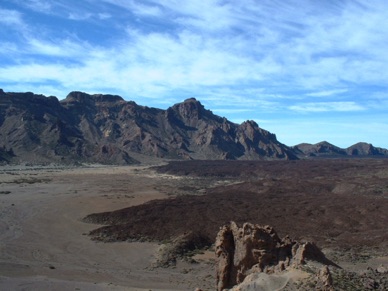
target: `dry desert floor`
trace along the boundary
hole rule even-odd
[[[86,234],[97,226],[81,222],[82,218],[93,212],[109,211],[140,204],[150,200],[166,198],[167,195],[155,189],[161,185],[168,183],[172,178],[166,175],[157,175],[138,167],[103,167],[65,168],[3,167],[0,171],[0,290],[191,290],[200,285],[206,289],[214,285],[214,271],[211,260],[205,259],[203,263],[195,264],[180,262],[173,268],[152,268],[159,247],[158,243],[144,242],[98,243],[92,240]]]
[[[149,166],[98,166],[70,167],[50,166],[44,167],[0,166],[0,290],[193,290],[198,287],[204,290],[215,290],[214,254],[211,250],[198,252],[189,260],[178,260],[175,266],[161,267],[156,264],[160,258],[160,250],[166,241],[189,230],[194,230],[210,240],[214,238],[219,227],[231,220],[241,223],[246,221],[274,226],[281,236],[289,235],[294,238],[316,241],[328,257],[347,271],[361,274],[370,268],[381,270],[376,280],[377,284],[388,268],[388,160],[349,160],[270,162],[201,162],[173,163],[155,169]],[[94,232],[94,238],[88,234],[102,226],[82,221],[87,215],[103,212],[107,219],[119,214],[128,216],[127,223],[121,227],[105,227],[103,239],[99,230]],[[272,278],[264,290],[270,290],[280,283]],[[152,240],[133,240],[131,236],[150,238]],[[342,286],[353,280],[351,275]],[[108,242],[118,238],[124,241]]]

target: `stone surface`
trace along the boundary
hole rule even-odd
[[[0,150],[0,161],[18,163],[23,162],[38,163],[61,162],[86,162],[120,164],[130,164],[136,162],[132,155],[141,154],[154,157],[180,159],[296,159],[293,150],[277,141],[276,136],[261,128],[253,121],[236,124],[214,114],[193,97],[164,110],[142,106],[131,101],[127,102],[119,96],[98,94],[92,95],[81,92],[71,92],[65,99],[60,101],[55,97],[47,97],[30,93],[7,93],[0,91]],[[14,155],[7,154],[11,149]]]
[[[326,291],[334,291],[333,284],[333,280],[329,269],[325,264],[319,271],[317,278],[317,285],[321,285],[319,286],[319,290]]]
[[[323,254],[314,243],[309,242],[305,243],[299,243],[287,237],[280,239],[275,231],[272,227],[256,225],[249,223],[245,223],[239,228],[234,221],[229,224],[222,227],[218,233],[216,238],[215,249],[217,261],[217,290],[222,290],[233,287],[234,285],[242,283],[247,275],[258,272],[263,272],[269,274],[280,272],[291,266],[295,268],[300,266],[311,260],[322,263],[327,263],[332,264]],[[324,269],[320,275],[322,279],[322,285],[328,288],[331,286],[331,277],[328,269]]]
[[[75,91],[70,93],[64,100],[59,101],[56,97],[39,95],[30,92],[22,93],[8,93],[0,90],[0,163],[21,163],[26,162],[35,164],[57,162],[64,163],[85,162],[111,164],[127,164],[136,163],[134,156],[141,155],[168,159],[205,160],[259,160],[276,159],[289,160],[296,159],[300,156],[346,156],[350,155],[365,156],[388,156],[388,150],[377,148],[365,143],[357,144],[347,149],[341,149],[325,142],[314,145],[304,144],[291,148],[278,141],[276,135],[261,128],[255,121],[250,120],[237,124],[214,114],[193,97],[174,105],[165,110],[141,106],[132,101],[126,101],[118,95],[89,94]]]

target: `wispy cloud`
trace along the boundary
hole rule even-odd
[[[366,110],[366,108],[360,105],[355,102],[313,102],[311,103],[306,103],[293,105],[288,107],[290,110],[304,113],[311,112],[342,112],[359,111]]]
[[[4,25],[14,26],[15,25],[22,25],[23,23],[22,19],[22,15],[20,12],[13,10],[5,9],[1,9],[1,6],[0,9],[0,23],[2,23]]]
[[[17,1],[16,1],[32,10],[42,13],[47,13],[51,12],[53,5],[53,1],[43,0],[21,0]]]
[[[78,21],[90,19],[93,15],[92,13],[81,13],[83,14],[75,13],[72,12],[68,14],[68,17],[69,19]]]
[[[77,43],[71,40],[67,39],[63,39],[59,41],[52,41],[50,42],[39,39],[33,38],[31,37],[28,41],[29,46],[27,48],[29,53],[40,55],[48,56],[67,57],[80,57],[82,58],[87,56],[85,52],[91,47],[84,43]],[[94,50],[97,51],[97,49]]]
[[[348,89],[336,89],[332,90],[326,90],[317,92],[307,93],[306,96],[317,97],[325,97],[342,94],[348,92]]]
[[[243,113],[255,111],[252,109],[235,109],[229,108],[231,109],[222,108],[218,108],[218,109],[214,111],[218,114],[222,114],[239,113]]]
[[[328,3],[308,4],[301,9],[297,9],[289,3],[269,1],[258,3],[253,1],[242,4],[228,2],[210,1],[198,3],[193,1],[179,2],[172,0],[167,0],[162,3],[154,1],[141,2],[137,1],[104,0],[104,2],[122,8],[140,17],[155,17],[154,31],[150,32],[149,27],[153,22],[147,22],[147,32],[135,22],[124,22],[122,28],[127,30],[128,34],[117,40],[117,45],[108,51],[114,53],[106,60],[115,71],[108,73],[119,77],[123,72],[135,77],[141,74],[151,88],[159,87],[168,90],[201,86],[229,86],[239,84],[243,86],[253,86],[278,88],[282,86],[291,86],[295,89],[307,91],[307,96],[316,97],[323,97],[346,93],[345,89],[326,89],[332,87],[344,87],[344,82],[356,83],[371,82],[386,82],[388,75],[383,68],[388,59],[388,54],[384,49],[385,31],[381,23],[386,23],[384,14],[374,7],[366,4],[363,7],[346,0],[340,6]],[[111,14],[104,13],[98,10],[98,5],[88,12],[90,4],[72,7],[73,3],[58,1],[56,7],[65,7],[69,18],[78,21],[87,20],[93,17],[109,19]],[[38,49],[49,56],[60,55],[66,47],[52,46],[49,42],[36,38],[28,41],[32,51]],[[47,1],[25,1],[28,7],[40,7],[45,11],[54,13],[54,6]],[[90,63],[88,56],[91,47],[82,47],[78,49],[85,52],[84,57],[80,56],[80,65],[84,67]],[[311,13],[318,9],[324,14],[317,19],[318,15]],[[14,21],[21,21],[20,15],[14,15]],[[135,84],[139,82],[138,78],[133,78]]]
[[[0,4],[0,23],[4,29],[0,31],[0,86],[6,89],[23,88],[49,95],[62,91],[62,96],[73,90],[119,94],[127,98],[155,106],[178,102],[187,97],[196,96],[215,111],[231,115],[237,120],[238,116],[268,120],[270,114],[276,114],[323,113],[354,114],[374,110],[388,110],[388,95],[382,94],[388,90],[388,44],[386,36],[388,2],[384,0],[368,1],[300,1],[247,0],[243,2],[211,0],[207,1],[105,0],[100,1],[76,0],[9,0]]]

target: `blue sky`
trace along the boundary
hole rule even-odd
[[[341,147],[347,147],[359,141],[369,142],[376,146],[388,148],[388,0],[365,1],[349,0],[258,0],[188,1],[168,0],[161,1],[147,0],[1,0],[0,5],[0,88],[7,92],[32,92],[62,99],[71,91],[118,94],[127,100],[132,100],[142,105],[164,109],[189,97],[196,97],[206,108],[237,123],[252,118],[263,128],[275,133],[280,141],[288,145],[294,145],[303,142],[315,143],[325,140]]]

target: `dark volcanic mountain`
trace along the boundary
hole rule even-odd
[[[108,95],[91,95],[80,92],[72,92],[61,102],[55,97],[47,97],[30,93],[6,93],[0,89],[0,161],[41,163],[54,162],[92,162],[118,164],[127,164],[137,162],[131,155],[140,154],[157,157],[178,159],[296,159],[295,151],[277,141],[275,135],[261,128],[253,121],[247,121],[239,125],[213,114],[210,110],[205,109],[201,103],[194,98],[188,99],[165,110],[146,107],[138,105],[134,102],[123,100],[120,96]]]
[[[58,162],[65,163],[84,162],[114,164],[129,164],[139,162],[133,157],[147,156],[171,159],[231,160],[290,159],[313,157],[384,156],[388,156],[388,150],[374,147],[366,143],[359,143],[346,149],[342,149],[326,142],[315,144],[301,144],[291,148],[277,141],[275,135],[261,128],[253,121],[246,121],[241,124],[236,124],[214,114],[193,97],[164,110],[142,106],[131,101],[127,102],[119,96],[98,94],[92,95],[80,92],[72,92],[61,102],[55,97],[47,97],[30,93],[6,93],[0,89],[0,163],[43,163]]]
[[[303,156],[312,157],[366,157],[364,156],[373,157],[388,156],[388,150],[386,149],[375,147],[368,143],[361,142],[351,146],[345,149],[340,148],[325,141],[315,144],[302,143],[293,147],[297,155],[301,157]]]

